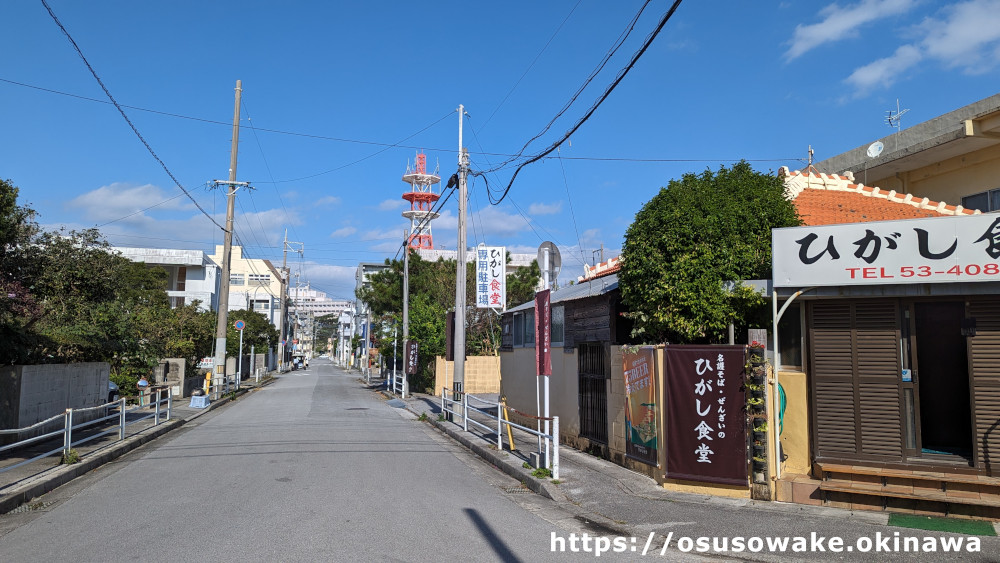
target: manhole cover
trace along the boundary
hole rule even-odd
[[[358,411],[369,410],[368,408],[364,407],[351,407],[353,408],[348,408],[344,410],[354,411]]]

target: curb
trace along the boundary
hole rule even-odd
[[[32,500],[61,486],[171,431],[176,429],[208,412],[231,402],[229,396],[212,403],[208,407],[185,418],[173,419],[122,440],[109,445],[90,453],[78,463],[70,465],[59,465],[28,478],[20,485],[16,485],[9,491],[0,493],[0,514],[5,514]],[[276,377],[251,389],[241,389],[235,397],[240,397],[257,389],[273,383]]]

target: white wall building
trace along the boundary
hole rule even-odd
[[[172,308],[191,304],[195,301],[200,301],[201,310],[217,310],[221,267],[203,251],[193,250],[120,247],[113,247],[113,250],[130,260],[161,268],[167,272],[168,276],[167,294]]]

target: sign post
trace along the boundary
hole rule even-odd
[[[549,410],[550,403],[549,398],[549,377],[552,373],[551,366],[551,319],[550,298],[551,290],[546,289],[536,293],[535,306],[536,363],[538,376],[543,377],[545,402],[544,407],[544,432],[547,437],[550,431]],[[551,462],[550,439],[545,437],[545,467],[550,468]]]
[[[238,367],[235,380],[235,386],[237,390],[239,389],[242,372],[243,333],[245,328],[245,321],[241,320],[237,320],[234,324],[234,328],[239,332],[240,338],[238,362]],[[228,384],[228,378],[227,380],[227,386]]]

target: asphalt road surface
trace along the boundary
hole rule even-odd
[[[289,372],[274,384],[196,419],[180,429],[43,497],[38,509],[0,517],[0,560],[7,561],[320,561],[523,561],[552,559],[549,534],[560,529],[523,504],[538,503],[538,497],[519,491],[519,484],[459,448],[405,410],[393,408],[326,361],[315,360],[309,370]]]

